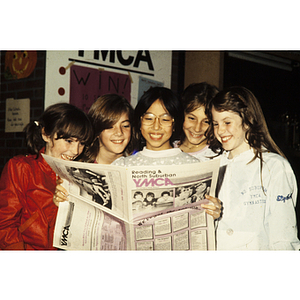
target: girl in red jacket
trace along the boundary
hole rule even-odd
[[[74,106],[67,103],[57,103],[47,108],[38,121],[31,122],[24,129],[26,136],[26,143],[30,154],[25,156],[17,156],[10,159],[3,169],[0,182],[0,249],[7,250],[56,250],[53,246],[53,234],[57,208],[53,202],[53,197],[56,185],[56,174],[45,161],[41,154],[44,153],[53,157],[69,160],[74,160],[77,156],[81,154],[85,146],[91,142],[93,133],[92,126],[86,114]]]

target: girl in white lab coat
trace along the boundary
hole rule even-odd
[[[221,163],[226,169],[218,196],[223,203],[223,213],[216,230],[217,250],[298,250],[300,245],[297,235],[297,228],[295,210],[297,195],[297,184],[292,168],[282,152],[270,136],[261,107],[252,92],[243,87],[232,87],[217,94],[210,104],[207,114],[211,122],[207,135],[210,146],[215,152],[220,152],[221,157]]]

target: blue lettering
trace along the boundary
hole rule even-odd
[[[283,201],[284,204],[285,202],[286,201],[292,198],[292,194],[293,193],[289,194],[285,197],[282,195],[278,195],[276,200],[279,201]]]

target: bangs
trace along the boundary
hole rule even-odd
[[[197,101],[195,100],[193,101],[192,101],[187,105],[185,109],[185,113],[190,113],[199,108],[202,106],[205,107],[204,105],[197,103]]]
[[[126,114],[130,123],[132,123],[133,119],[133,109],[130,104],[125,98],[118,95],[112,94],[108,94],[102,96],[96,100],[91,107],[88,114],[93,124],[96,136],[100,134],[103,130],[108,129],[114,126],[118,121],[123,114]]]
[[[76,121],[67,123],[62,123],[60,127],[58,123],[57,135],[57,139],[62,139],[75,138],[79,140],[82,144],[88,145],[92,142],[93,136],[93,132],[91,124],[86,120],[84,126],[79,126],[80,122]]]
[[[103,129],[108,129],[112,127],[113,127],[114,124],[117,123],[123,114],[127,115],[128,120],[132,125],[133,115],[134,114],[130,114],[130,112],[129,108],[125,107],[115,106],[113,107],[112,107],[111,111],[108,112],[106,117],[102,119],[103,125]]]
[[[109,115],[104,119],[103,118],[103,123],[104,129],[106,129],[110,128],[120,119],[123,114],[126,114],[128,116],[128,120],[130,120],[128,111],[127,111],[123,109],[120,109],[116,111],[111,111]]]

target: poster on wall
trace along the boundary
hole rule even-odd
[[[7,98],[6,101],[5,127],[5,132],[22,132],[25,126],[29,123],[30,119],[30,98],[22,99]]]
[[[149,51],[145,50],[131,51],[106,51],[97,50],[93,51],[47,51],[46,68],[45,108],[57,102],[69,102],[87,111],[91,105],[99,96],[109,93],[115,93],[123,96],[135,107],[140,96],[151,86],[163,86],[170,89],[171,85],[172,51]]]
[[[78,107],[87,113],[92,104],[96,101],[96,99],[102,95],[107,94],[117,94],[123,96],[130,102],[130,94],[131,88],[130,75],[122,74],[114,72],[98,70],[93,68],[74,65],[72,65],[70,72],[70,103]]]
[[[26,78],[32,74],[36,66],[37,62],[37,51],[21,50],[23,51],[6,51],[5,56],[5,67],[4,78],[8,80],[14,80]]]

